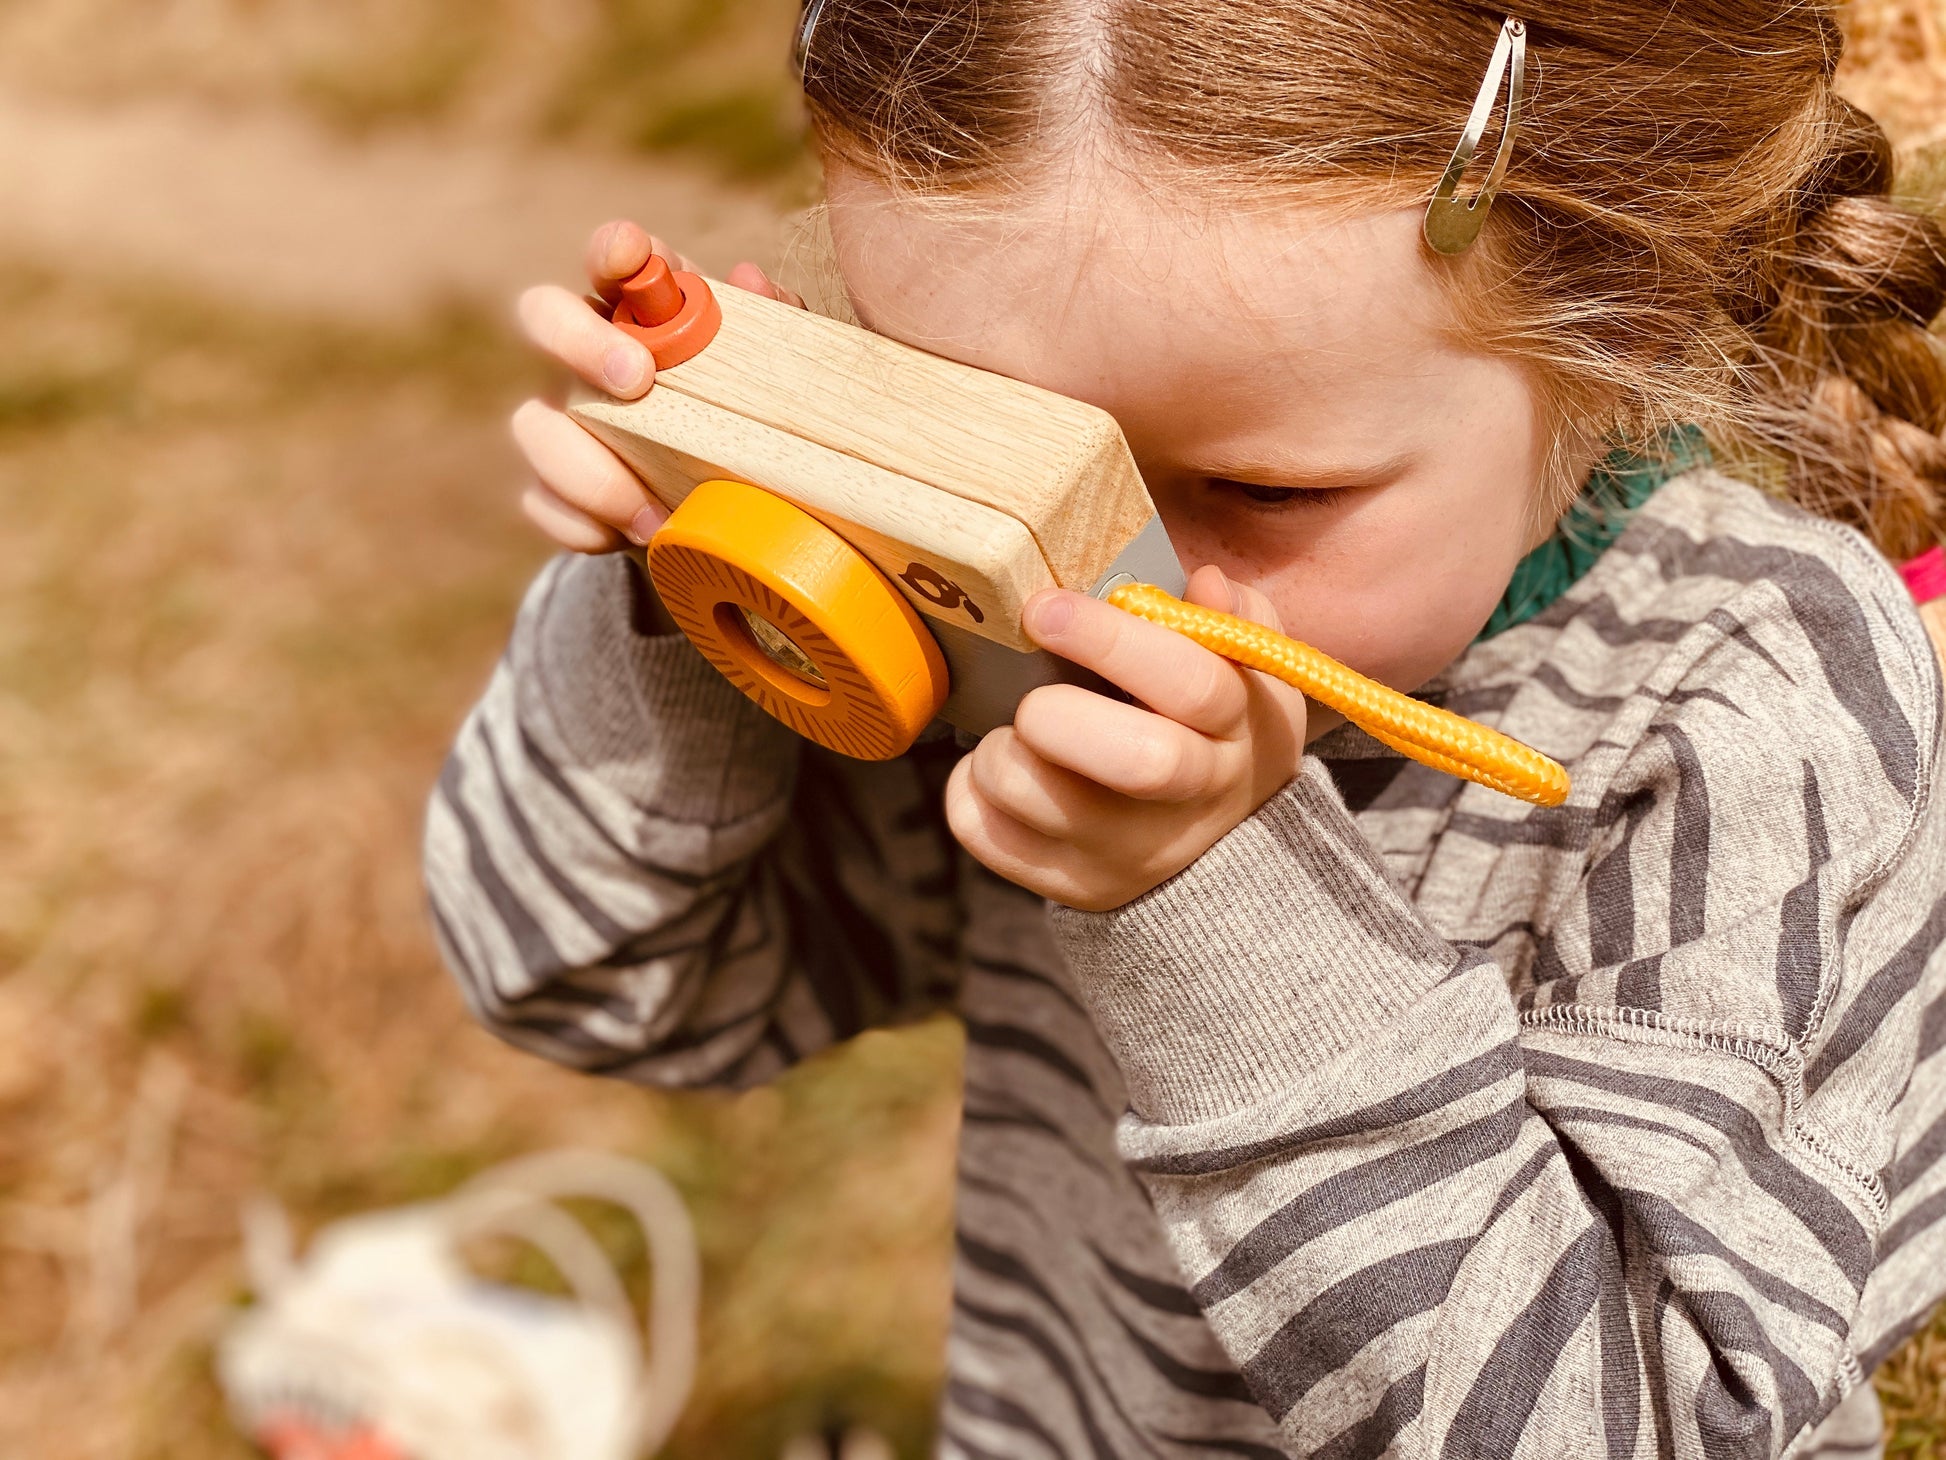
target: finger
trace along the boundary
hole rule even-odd
[[[620,285],[644,268],[654,248],[654,241],[648,232],[630,220],[613,220],[597,228],[591,237],[585,256],[585,271],[597,294],[611,304],[620,297]]]
[[[1224,612],[1281,633],[1281,616],[1267,596],[1253,586],[1230,579],[1215,565],[1205,565],[1190,576],[1184,595],[1184,600]],[[1307,734],[1327,728],[1335,722],[1327,709],[1313,712],[1298,690],[1272,675],[1253,670],[1243,676],[1252,693],[1265,697],[1273,704],[1300,745]]]
[[[745,261],[734,265],[725,276],[725,282],[736,287],[773,300],[780,300],[780,291],[757,264]]]
[[[664,258],[674,270],[687,272],[702,273],[701,267],[688,256],[680,253],[669,243],[658,235],[651,235],[652,252]]]
[[[1282,633],[1280,615],[1265,594],[1253,586],[1230,579],[1214,563],[1197,569],[1189,578],[1183,597],[1184,601],[1233,615]]]
[[[1073,685],[1048,685],[1030,692],[1016,709],[1013,730],[1024,747],[1042,760],[1076,774],[1114,794],[1143,801],[1187,801],[1206,793],[1220,771],[1217,747],[1211,739],[1160,714],[1121,703]]]
[[[645,346],[597,314],[584,299],[556,285],[530,287],[520,298],[517,310],[524,333],[541,350],[560,361],[591,386],[623,399],[635,398],[648,389],[655,375],[654,360]]]
[[[1083,887],[1074,870],[1075,854],[1070,845],[1013,819],[987,800],[974,783],[970,758],[963,758],[951,773],[943,800],[948,827],[966,851],[995,873],[1036,893],[1080,907],[1086,903]]]
[[[1100,822],[1112,809],[1113,795],[1081,774],[1050,762],[1034,753],[1012,728],[1004,727],[985,735],[969,757],[973,783],[988,802],[1018,822],[1047,835],[1072,840],[1078,828]]]
[[[542,483],[565,504],[643,544],[668,515],[623,462],[564,413],[539,401],[529,400],[516,411],[511,422],[515,442]]]
[[[522,494],[520,504],[523,514],[545,535],[563,548],[577,553],[596,554],[614,550],[622,541],[620,534],[564,501],[542,483],[529,484]]]
[[[1236,613],[1238,604],[1235,587],[1218,566],[1208,563],[1190,574],[1182,597],[1184,601],[1227,613]]]
[[[743,262],[733,267],[725,277],[725,281],[734,286],[801,309],[805,307],[802,297],[771,280],[760,267],[753,263]]]
[[[1241,676],[1228,661],[1164,627],[1077,592],[1057,589],[1040,591],[1026,605],[1023,623],[1039,645],[1103,676],[1167,718],[1208,734],[1226,736],[1237,732],[1249,701]]]

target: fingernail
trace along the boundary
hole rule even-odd
[[[620,394],[634,391],[640,388],[649,366],[648,352],[639,346],[618,344],[610,348],[604,357],[602,376],[612,392]]]
[[[625,535],[638,546],[646,546],[660,525],[660,515],[653,506],[645,506],[633,517],[625,531]]]
[[[1031,605],[1032,629],[1045,636],[1056,636],[1065,631],[1073,620],[1073,602],[1064,594],[1049,594]]]

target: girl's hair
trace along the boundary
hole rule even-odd
[[[1812,511],[1860,526],[1894,559],[1917,554],[1946,537],[1946,363],[1927,327],[1946,302],[1946,242],[1936,222],[1893,203],[1891,147],[1875,122],[1832,90],[1842,39],[1830,5],[1769,0],[1535,0],[1517,11],[1528,27],[1530,82],[1511,171],[1479,245],[1457,261],[1431,259],[1449,281],[1462,328],[1483,346],[1530,362],[1558,407],[1557,465],[1575,444],[1611,434],[1640,445],[1675,423],[1693,422]],[[1078,148],[1106,149],[1139,168],[1200,184],[1232,204],[1332,195],[1400,205],[1428,198],[1463,126],[1506,11],[1432,0],[826,0],[803,61],[810,112],[827,153],[842,164],[923,195],[992,195],[1047,182]]]

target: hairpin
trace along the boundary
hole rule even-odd
[[[1524,90],[1526,49],[1525,26],[1521,20],[1509,16],[1503,23],[1491,61],[1460,140],[1427,207],[1423,227],[1425,239],[1434,250],[1445,255],[1461,254],[1475,242],[1510,163]],[[1495,158],[1487,177],[1471,199],[1460,201],[1457,188],[1485,131],[1511,58],[1511,70],[1503,127]]]
[[[794,60],[801,87],[804,81],[812,39],[826,4],[826,0],[809,0],[801,17],[794,44]]]

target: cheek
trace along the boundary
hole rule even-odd
[[[1415,689],[1438,674],[1468,647],[1500,599],[1518,555],[1489,554],[1455,560],[1435,550],[1389,570],[1379,564],[1351,579],[1291,585],[1291,597],[1302,597],[1302,604],[1292,604],[1317,646],[1369,676],[1403,690]]]
[[[1408,691],[1431,679],[1465,650],[1498,602],[1527,544],[1528,514],[1520,490],[1466,490],[1467,483],[1450,482],[1442,489],[1401,484],[1349,509],[1310,509],[1314,518],[1257,518],[1256,523],[1184,521],[1177,546],[1188,566],[1214,561],[1232,576],[1257,585],[1276,604],[1287,632],[1380,681]]]

